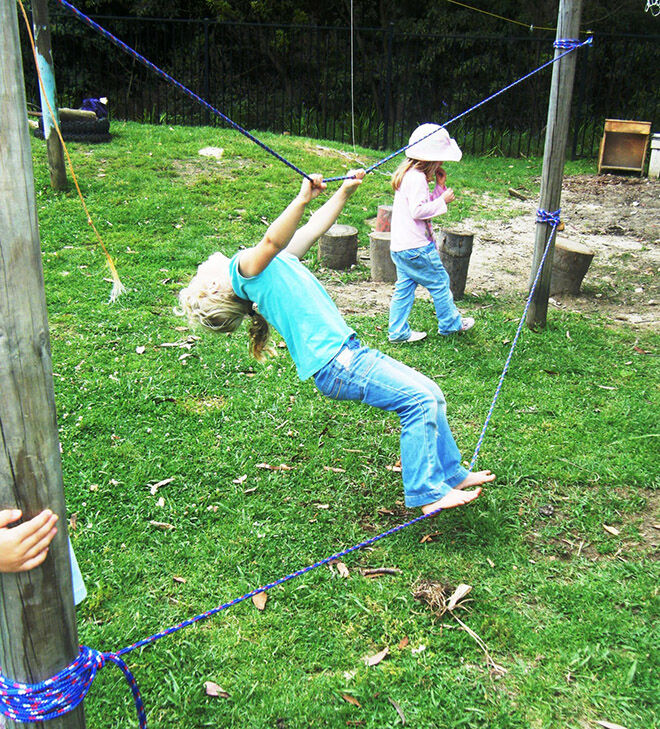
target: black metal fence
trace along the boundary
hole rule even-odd
[[[552,37],[488,37],[403,33],[393,27],[354,29],[354,62],[351,70],[351,33],[349,28],[215,22],[211,20],[171,20],[96,16],[97,22],[243,127],[321,138],[379,148],[395,148],[404,145],[413,127],[424,121],[446,121],[553,57]],[[88,96],[108,96],[113,118],[161,123],[195,125],[224,123],[70,15],[51,15],[51,30],[60,105],[77,107]],[[593,46],[579,49],[573,105],[569,155],[576,157],[594,156],[605,118],[657,120],[660,73],[660,36],[601,36],[595,36]],[[551,72],[548,68],[452,125],[451,132],[467,153],[535,156],[542,152]],[[28,99],[38,104],[37,84],[29,47],[24,37],[23,48]]]

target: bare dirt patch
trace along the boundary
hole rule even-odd
[[[577,240],[593,250],[595,255],[579,296],[556,295],[551,301],[552,306],[587,313],[599,313],[631,326],[658,329],[660,294],[657,275],[660,264],[660,180],[610,175],[581,175],[564,178],[560,213],[566,229],[558,233],[558,240]],[[461,304],[464,310],[470,310],[470,294],[488,293],[495,296],[524,298],[528,287],[534,242],[537,199],[522,200],[484,195],[480,203],[488,210],[502,214],[491,220],[464,219],[459,227],[473,232],[475,236],[466,289],[467,299]],[[343,313],[375,314],[388,311],[393,285],[372,282],[345,284],[327,281],[326,285]],[[420,290],[419,297],[428,297],[427,293]]]

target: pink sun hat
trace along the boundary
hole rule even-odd
[[[409,141],[409,148],[404,152],[408,158],[423,161],[435,161],[439,162],[450,161],[460,161],[462,157],[462,152],[454,139],[450,137],[445,128],[433,123],[426,123],[417,127],[411,135]]]

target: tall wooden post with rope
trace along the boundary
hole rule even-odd
[[[39,73],[42,81],[39,85],[41,102],[43,131],[46,144],[51,183],[52,188],[56,190],[65,190],[68,185],[62,144],[53,124],[60,125],[58,113],[54,67],[52,54],[50,29],[47,0],[32,0],[33,29]]]
[[[553,69],[547,119],[540,199],[540,209],[553,212],[560,208],[561,191],[566,149],[568,137],[573,85],[578,53],[572,52],[553,65]],[[550,248],[526,317],[527,326],[533,329],[546,326],[547,314],[554,247],[554,240]],[[557,27],[556,39],[578,38],[583,0],[560,0]],[[547,244],[551,229],[547,223],[537,222],[530,288]],[[561,49],[555,49],[555,55],[561,54]]]
[[[55,410],[51,358],[24,88],[18,33],[16,5],[12,0],[0,2],[0,118],[2,133],[0,152],[0,348],[0,508],[20,508],[28,519],[48,507],[60,516],[58,531],[43,565],[27,572],[0,575],[0,663],[4,675],[20,682],[35,683],[53,676],[78,655],[78,644],[72,590],[60,452]],[[84,729],[84,713],[80,706],[74,712],[47,722],[48,729]]]

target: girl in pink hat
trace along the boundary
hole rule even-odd
[[[453,189],[445,187],[446,173],[442,166],[444,161],[459,161],[463,155],[457,144],[441,126],[429,123],[419,126],[410,137],[405,159],[392,175],[392,186],[395,191],[391,223],[391,256],[397,271],[395,289],[390,306],[388,336],[390,342],[412,342],[424,339],[427,333],[412,330],[408,322],[418,284],[424,286],[432,296],[438,322],[438,333],[445,335],[468,330],[474,325],[474,319],[461,316],[454,303],[449,284],[449,277],[443,266],[435,244],[431,219],[448,211],[446,206],[455,199]],[[435,185],[431,192],[428,184],[434,181]]]

